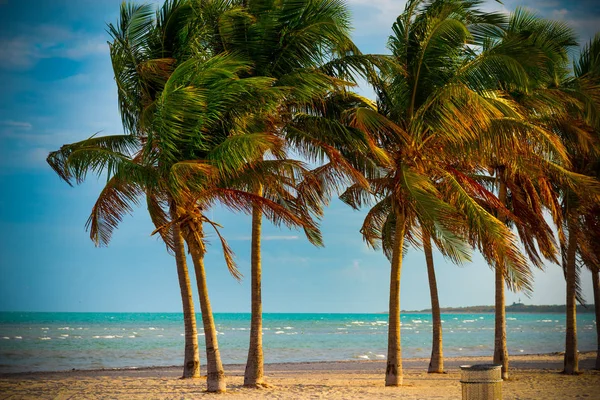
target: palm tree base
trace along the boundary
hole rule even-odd
[[[194,375],[192,376],[182,376],[178,379],[184,380],[191,379],[197,379],[206,378],[206,376],[198,375]]]
[[[581,375],[584,373],[581,371],[568,371],[562,370],[560,373],[564,375]]]

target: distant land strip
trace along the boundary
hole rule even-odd
[[[566,313],[566,305],[524,305],[519,303],[506,306],[506,312],[531,313]],[[494,306],[469,306],[467,307],[453,307],[441,308],[441,313],[492,313],[496,310]],[[577,312],[582,313],[594,313],[594,304],[587,304],[585,305],[577,305]],[[425,309],[419,310],[401,311],[404,313],[430,313],[432,309]]]

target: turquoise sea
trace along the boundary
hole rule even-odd
[[[0,373],[32,371],[41,371],[183,365],[183,322],[181,313],[39,313],[5,312],[0,314]],[[264,314],[264,330],[263,337],[266,363],[285,362],[384,359],[386,354],[387,314]],[[564,348],[565,318],[563,314],[507,314],[507,329],[509,354],[561,352]],[[464,356],[491,355],[493,350],[494,314],[443,314],[444,356]],[[245,364],[249,338],[250,314],[216,313],[215,317],[224,364]],[[402,334],[403,358],[430,356],[431,332],[431,317],[428,313],[402,314]],[[596,350],[595,314],[578,314],[578,338],[580,351]],[[200,343],[203,347],[203,330],[199,327]]]

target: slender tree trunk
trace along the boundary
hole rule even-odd
[[[594,302],[596,322],[597,340],[597,354],[595,366],[595,370],[600,370],[600,275],[597,268],[592,270],[592,275],[594,298]]]
[[[505,272],[505,267],[503,262],[497,262],[495,270],[495,330],[494,351],[493,360],[494,364],[502,365],[501,375],[504,380],[508,379],[508,370],[509,364],[506,337],[506,323],[505,300],[505,282],[504,278]],[[499,199],[505,206],[507,199],[507,186],[501,176],[499,191]]]
[[[576,319],[576,263],[577,241],[576,229],[573,223],[568,221],[569,234],[567,248],[566,273],[566,338],[564,360],[564,374],[578,374],[577,332]]]
[[[433,258],[431,242],[430,236],[424,232],[423,237],[423,244],[426,260],[430,292],[432,316],[432,350],[430,362],[428,369],[428,373],[444,373],[443,357],[442,334],[442,327],[440,307]]]
[[[388,349],[385,382],[385,386],[398,386],[402,385],[403,379],[401,349],[400,312],[400,282],[402,265],[405,224],[404,214],[398,213],[396,222],[394,246],[391,265],[390,286],[388,340]]]
[[[250,339],[248,355],[244,378],[244,386],[251,387],[256,387],[267,386],[264,382],[264,362],[262,340],[262,307],[261,284],[262,273],[261,260],[261,237],[262,215],[260,208],[255,206],[252,213],[252,232],[251,255],[251,318]],[[257,195],[262,196],[262,187],[258,187]]]
[[[175,248],[174,249],[178,277],[183,306],[184,323],[185,331],[185,345],[183,378],[200,378],[200,362],[196,321],[191,285],[186,259],[184,243],[178,224],[173,224],[173,231]],[[173,205],[171,205],[171,218],[176,219],[176,213]]]
[[[203,237],[201,222],[194,221],[192,226],[186,224],[185,231],[185,236],[188,247],[193,260],[198,290],[201,309],[205,338],[207,361],[207,392],[226,392],[226,382],[218,345],[217,334],[207,288],[204,261],[204,256],[205,252],[204,245],[199,238]]]

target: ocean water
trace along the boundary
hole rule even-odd
[[[183,365],[184,330],[182,313],[9,313],[0,313],[0,373],[31,371],[41,371]],[[384,359],[386,354],[387,314],[264,314],[263,338],[266,363],[316,361]],[[508,349],[511,354],[546,353],[564,350],[565,318],[563,314],[520,314],[507,314]],[[492,355],[493,349],[494,314],[442,314],[445,356],[467,356]],[[245,364],[249,339],[250,314],[216,313],[215,318],[222,357],[225,364]],[[402,314],[402,335],[403,357],[429,357],[431,343],[431,316],[427,314]],[[580,351],[590,351],[596,348],[595,317],[591,313],[578,315],[578,343]],[[199,340],[201,347],[201,362],[205,363],[203,330],[199,325]]]

